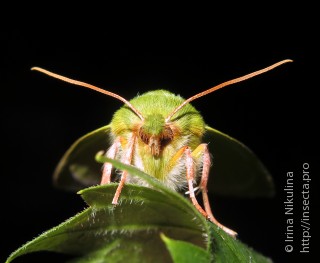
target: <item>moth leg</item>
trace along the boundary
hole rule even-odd
[[[209,177],[209,169],[211,164],[210,155],[208,149],[207,144],[200,144],[193,152],[192,154],[194,158],[199,159],[201,154],[203,159],[202,170],[202,174],[201,178],[200,187],[202,193],[203,201],[204,208],[207,215],[208,219],[222,229],[227,233],[234,237],[238,234],[236,232],[226,227],[217,221],[218,220],[214,217],[211,209],[209,200],[208,195],[207,185]]]
[[[196,208],[204,217],[208,218],[208,214],[206,212],[199,204],[195,196],[195,191],[193,185],[193,184],[195,177],[194,162],[192,157],[190,148],[186,146],[184,151],[186,155],[186,173],[188,186],[189,192],[189,196],[193,204]]]
[[[206,213],[198,203],[197,199],[195,197],[195,190],[193,186],[194,180],[194,164],[193,159],[191,155],[191,151],[189,147],[188,146],[184,146],[178,150],[170,160],[167,166],[167,170],[168,172],[172,170],[174,168],[178,161],[185,153],[186,157],[185,163],[186,167],[186,172],[188,187],[189,191],[187,192],[193,204],[201,214],[205,217],[207,217]]]
[[[134,147],[136,136],[133,134],[129,139],[127,143],[127,149],[124,154],[122,161],[125,165],[126,164],[130,165],[132,160]],[[114,196],[112,203],[113,204],[115,205],[118,204],[118,200],[125,182],[128,172],[123,170],[120,181]]]
[[[111,182],[112,164],[110,163],[105,163],[103,166],[102,177],[100,185],[108,184]],[[120,137],[117,137],[115,141],[109,149],[106,154],[106,158],[107,157],[111,159],[115,159],[120,143]]]

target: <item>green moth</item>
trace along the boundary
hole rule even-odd
[[[100,164],[95,161],[95,156],[100,150],[105,150],[105,156],[122,162],[129,165],[133,165],[159,180],[168,187],[176,191],[186,191],[192,202],[200,213],[232,236],[236,236],[236,232],[220,224],[215,218],[211,210],[207,192],[207,184],[209,177],[209,167],[213,166],[214,181],[212,191],[224,194],[253,196],[258,195],[271,195],[273,191],[272,179],[268,172],[256,156],[246,146],[227,135],[208,126],[198,111],[192,106],[190,102],[224,87],[250,78],[268,71],[292,60],[284,60],[270,66],[246,75],[223,83],[195,95],[186,100],[166,90],[155,90],[140,95],[129,101],[114,93],[107,91],[86,83],[67,78],[37,67],[31,68],[48,75],[73,84],[89,88],[120,100],[125,104],[114,114],[110,124],[89,133],[76,141],[64,155],[56,168],[54,175],[55,183],[60,187],[73,190],[78,190],[84,187],[96,184],[107,184],[115,181],[119,181],[112,203],[117,204],[125,183],[132,183],[147,186],[146,182],[129,174],[125,171],[115,171],[110,163]],[[195,195],[197,188],[202,192],[203,208],[199,205]]]

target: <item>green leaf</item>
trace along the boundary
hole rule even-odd
[[[212,255],[207,251],[200,247],[194,245],[188,242],[177,240],[172,239],[167,237],[163,234],[161,234],[161,239],[165,242],[166,246],[170,253],[174,263],[195,263],[193,262],[201,263],[205,263],[212,262]]]
[[[82,212],[24,245],[11,254],[6,263],[8,263],[20,256],[37,251],[49,251],[73,255],[74,259],[68,262],[78,263],[107,262],[181,262],[183,256],[196,257],[195,262],[208,262],[213,258],[215,262],[254,262],[265,263],[271,261],[230,236],[213,224],[207,221],[193,206],[187,199],[175,192],[168,189],[155,179],[140,171],[135,167],[125,165],[116,161],[97,156],[102,161],[109,161],[119,169],[123,169],[147,181],[154,189],[135,185],[126,184],[121,193],[118,206],[113,206],[111,202],[118,184],[112,184],[88,188],[79,192],[89,207]]]
[[[126,185],[121,193],[120,204],[114,208],[111,202],[117,186],[116,184],[93,187],[81,191],[81,195],[90,207],[58,226],[46,232],[23,246],[12,254],[7,262],[11,262],[15,258],[24,254],[39,251],[49,251],[69,254],[79,256],[73,262],[102,262],[107,258],[112,262],[122,262],[126,260],[130,262],[169,262],[170,257],[160,237],[161,232],[171,237],[187,241],[204,248],[208,246],[205,235],[208,231],[208,227],[200,214],[196,213],[192,206],[187,202],[181,202],[181,196],[177,199],[176,193],[172,192],[170,196],[166,193],[144,187],[133,185]]]
[[[270,263],[273,261],[269,258],[265,257],[237,239],[233,238],[221,229],[217,227],[217,226],[213,224],[209,224],[211,233],[212,234],[208,234],[213,238],[212,251],[214,261],[212,262],[219,263],[231,262],[248,263],[246,262],[255,263]]]

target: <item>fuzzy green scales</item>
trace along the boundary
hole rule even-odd
[[[129,101],[136,109],[140,111],[145,119],[144,126],[150,134],[157,135],[161,133],[165,123],[165,118],[175,109],[185,101],[185,99],[166,90],[155,90],[142,94]],[[181,134],[186,135],[191,133],[197,136],[202,136],[205,130],[205,124],[201,115],[191,104],[187,104],[174,115],[171,121],[175,122],[180,129]],[[134,113],[125,105],[115,113],[111,123],[111,129],[114,134],[120,134],[127,131],[132,131],[134,124],[138,121],[140,121],[139,117]]]
[[[162,134],[167,124],[165,121],[169,114],[185,101],[183,98],[165,90],[158,90],[148,92],[134,98],[130,102],[142,115],[144,118],[143,124],[140,119],[126,104],[115,113],[110,124],[112,138],[120,136],[127,139],[141,122],[143,131],[150,136],[158,136]],[[187,104],[173,116],[169,123],[173,124],[180,136],[174,136],[168,145],[163,148],[161,153],[158,157],[151,154],[148,146],[140,140],[137,141],[136,153],[141,159],[145,172],[150,174],[162,181],[166,181],[166,176],[169,171],[167,165],[180,148],[184,146],[189,146],[192,150],[201,144],[203,135],[205,131],[205,124],[201,115],[191,104]]]

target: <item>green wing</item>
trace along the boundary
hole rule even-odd
[[[208,126],[206,126],[206,132],[204,140],[209,146],[209,150],[213,157],[212,166],[210,170],[210,176],[208,188],[209,192],[219,194],[247,197],[268,196],[272,196],[274,193],[274,187],[272,178],[267,170],[264,166],[251,150],[241,143],[233,138],[223,133]]]
[[[227,135],[207,126],[204,141],[208,143],[210,152],[213,156],[213,164],[211,168],[211,173],[208,186],[209,192],[218,194],[249,197],[258,196],[272,196],[274,192],[274,188],[272,179],[267,170],[251,150],[241,143]],[[101,179],[101,164],[95,161],[95,156],[98,151],[108,149],[110,145],[108,138],[108,134],[110,131],[110,126],[108,125],[91,132],[77,140],[64,155],[58,165],[54,173],[54,182],[57,187],[69,190],[76,191],[92,185],[99,184]]]
[[[75,142],[64,155],[57,166],[53,176],[55,185],[66,190],[77,191],[91,185],[99,184],[101,179],[101,164],[95,161],[95,156],[97,152],[102,150],[106,151],[110,145],[108,141],[108,133],[110,130],[110,126],[108,125],[91,132],[82,137]]]

